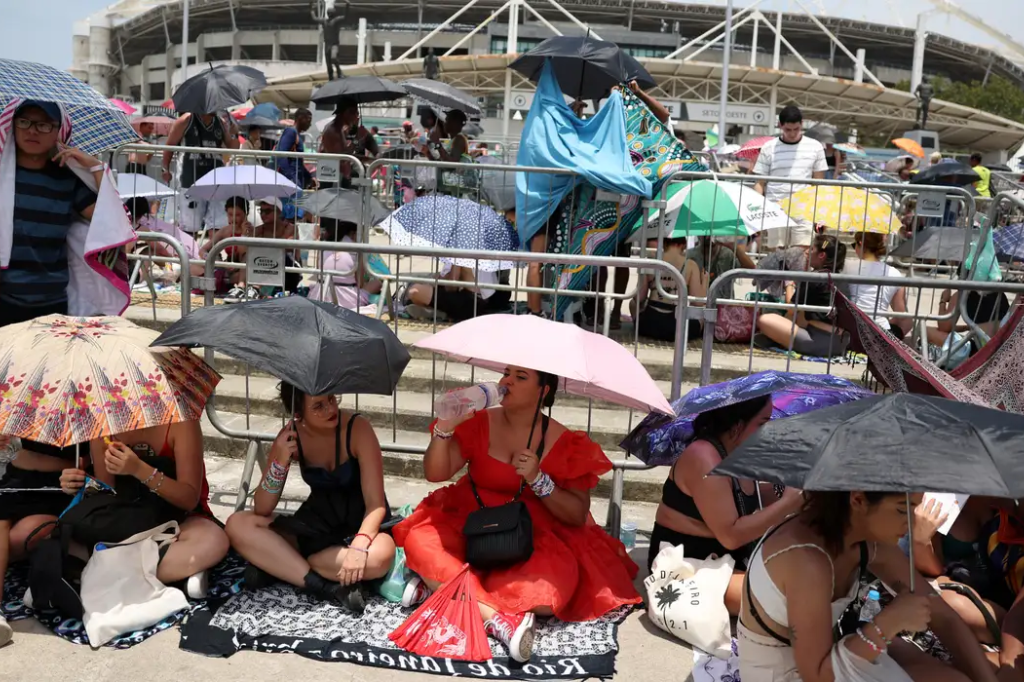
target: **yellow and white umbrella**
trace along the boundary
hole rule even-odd
[[[898,231],[901,225],[896,206],[888,195],[856,188],[827,185],[809,186],[779,203],[792,219],[823,224],[828,228],[847,232],[873,232],[887,234]]]
[[[158,334],[119,317],[81,318],[53,315],[0,329],[0,433],[64,447],[102,437],[151,426],[198,419],[221,376],[194,353],[180,348],[150,348]]]

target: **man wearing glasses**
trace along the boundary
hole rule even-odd
[[[49,102],[27,101],[14,113],[12,129],[16,150],[13,223],[9,266],[0,272],[0,326],[22,322],[49,314],[68,314],[68,286],[70,281],[67,240],[70,228],[77,218],[91,219],[97,196],[66,164],[73,160],[94,174],[97,186],[103,181],[103,163],[79,150],[59,144],[61,114],[58,105]]]

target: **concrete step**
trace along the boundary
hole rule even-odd
[[[751,372],[773,369],[778,370],[809,373],[828,373],[858,381],[865,370],[863,365],[852,366],[839,362],[830,365],[787,358],[783,355],[755,350],[752,358],[747,346],[739,344],[715,344],[712,359],[711,382],[720,382],[744,376]],[[637,357],[655,381],[670,382],[672,377],[673,349],[670,344],[644,341],[635,344],[631,330],[625,329],[611,335],[630,349],[634,349]],[[180,310],[132,305],[124,315],[137,324],[162,332],[180,317]],[[412,346],[415,342],[432,334],[433,328],[419,321],[399,320],[396,333],[409,350],[413,360],[432,361],[437,358],[434,354]],[[696,385],[700,379],[701,342],[697,341],[684,348],[682,381]],[[221,354],[215,354],[214,364],[222,374],[245,374],[245,364]],[[448,363],[449,372],[459,364]],[[250,374],[264,373],[250,367]],[[443,367],[444,361],[436,363]]]
[[[421,431],[398,430],[382,425],[360,405],[360,412],[368,417],[374,425],[383,451],[385,475],[423,482],[422,455],[396,451],[395,444],[425,448],[430,440],[425,428]],[[633,502],[655,503],[660,501],[661,489],[668,471],[665,467],[646,470],[625,472],[624,499]],[[222,435],[204,414],[202,421],[205,449],[208,456],[238,460],[245,457],[248,445],[246,440]],[[217,418],[226,429],[245,432],[247,423],[249,433],[277,434],[283,426],[283,418],[259,415],[246,416],[240,413],[220,412]],[[612,472],[602,476],[597,488],[591,493],[596,497],[608,498],[611,492]],[[606,453],[613,462],[625,460],[624,453],[606,448]]]

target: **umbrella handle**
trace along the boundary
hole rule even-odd
[[[914,562],[913,518],[911,508],[910,494],[907,491],[906,498],[908,525],[908,559],[910,564],[909,579],[909,588],[911,593],[915,593],[915,578],[917,573]]]

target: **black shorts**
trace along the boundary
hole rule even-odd
[[[970,291],[967,296],[966,306],[968,314],[976,324],[982,324],[999,321],[1006,316],[1010,309],[1010,304],[1006,295],[1001,292],[993,292],[983,293],[976,291]]]
[[[8,462],[6,470],[0,480],[0,520],[15,521],[34,515],[58,516],[67,508],[72,498],[60,490],[60,472],[45,472],[21,469]],[[45,488],[57,488],[57,490],[40,490],[36,492],[3,492],[4,489],[24,489],[26,488],[36,489]]]
[[[68,315],[68,304],[67,300],[48,305],[27,307],[11,305],[6,303],[0,303],[0,327],[27,322],[36,318],[55,314]]]

